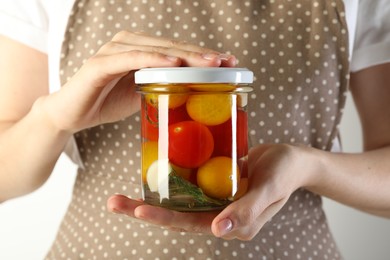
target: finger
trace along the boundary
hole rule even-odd
[[[148,35],[142,32],[137,32],[121,31],[114,36],[112,40],[114,42],[118,42],[132,45],[149,46],[159,46],[184,50],[193,52],[204,53],[212,53],[219,54],[219,52],[213,50],[188,43],[184,41],[173,40],[168,38],[160,37],[156,37]]]
[[[99,50],[98,55],[111,55],[119,53],[123,53],[133,51],[141,51],[153,53],[154,52],[163,54],[167,56],[176,57],[182,59],[182,66],[204,67],[207,66],[220,66],[224,57],[224,56],[217,53],[213,53],[209,52],[207,53],[203,53],[197,52],[174,48],[170,48],[162,46],[150,46],[132,45],[115,42],[110,42],[106,44]]]
[[[237,238],[241,240],[251,240],[269,220],[281,209],[288,199],[288,194],[279,194],[275,192],[275,186],[265,181],[261,178],[251,178],[251,182],[246,194],[238,200],[234,202],[224,209],[214,220],[212,224],[212,231],[215,236],[227,239]]]
[[[112,195],[107,201],[107,207],[108,211],[115,213],[129,215],[127,216],[134,217],[134,209],[143,204],[143,201],[133,200],[123,195]]]
[[[232,55],[227,54],[223,54],[214,50],[191,44],[187,42],[183,41],[174,40],[162,37],[154,37],[146,34],[142,32],[135,32],[121,31],[114,36],[112,40],[114,42],[118,42],[132,45],[149,46],[159,46],[176,49],[179,49],[192,52],[196,52],[206,54],[212,54],[219,55],[221,60],[221,66],[231,67],[237,64],[236,58]]]
[[[135,208],[135,216],[140,219],[156,225],[162,226],[170,229],[189,232],[200,233],[206,233],[211,234],[211,224],[217,213],[213,212],[203,212],[191,213],[181,212],[175,211],[160,207],[156,207],[148,205],[143,205]]]
[[[77,77],[84,77],[83,85],[89,84],[98,87],[104,87],[107,83],[116,78],[124,76],[130,71],[136,70],[149,67],[176,67],[181,65],[181,59],[177,57],[168,56],[160,53],[135,50],[131,51],[104,56],[95,56],[89,59],[76,76]]]
[[[252,240],[260,231],[264,226],[264,225],[272,219],[281,209],[286,202],[287,200],[282,199],[268,206],[264,211],[260,213],[252,225],[248,225],[241,227],[234,228],[231,232],[223,236],[222,238],[227,239],[231,239],[231,237],[239,239],[239,240],[248,241]]]
[[[268,185],[261,180],[261,178],[251,178],[247,191],[243,197],[232,203],[221,212],[214,220],[212,224],[212,233],[218,237],[228,238],[232,235],[237,236],[237,231],[240,231],[242,235],[248,236],[249,232],[258,232],[264,223],[258,221],[259,216],[266,210],[268,206],[275,202],[272,189],[270,189],[270,185]]]
[[[248,159],[249,160],[253,160],[258,158],[267,151],[270,147],[275,146],[272,144],[262,144],[251,148],[250,150],[249,148]]]
[[[228,239],[237,236],[238,231],[243,232],[248,226],[252,229],[258,230],[259,227],[256,226],[256,220],[259,215],[263,212],[264,208],[261,203],[258,202],[257,196],[248,193],[239,200],[231,204],[227,207],[213,220],[212,225],[212,230],[213,234],[217,237],[223,237],[224,239]]]
[[[139,94],[134,86],[134,72],[129,72],[126,76],[122,77],[108,93],[104,98],[102,93],[102,99],[101,101],[97,100],[95,104],[98,104],[101,108],[99,117],[102,122],[111,122],[123,119],[131,115],[135,112],[138,111],[141,106],[141,99]],[[100,105],[101,102],[104,102],[104,106]],[[108,89],[110,87],[105,87]],[[105,90],[101,92],[105,92]]]

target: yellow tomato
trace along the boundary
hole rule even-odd
[[[188,90],[188,88],[184,86],[172,85],[166,85],[168,86],[162,85],[151,85],[147,87],[143,87],[145,92],[150,92],[145,95],[145,99],[147,103],[155,107],[158,107],[159,101],[159,96],[167,96],[168,98],[168,108],[176,108],[182,105],[186,102],[188,96],[186,93]],[[163,93],[165,92],[169,92],[169,94],[167,93]],[[160,92],[155,92],[157,91],[162,91]]]
[[[237,165],[232,165],[232,159],[228,157],[222,156],[214,157],[209,160],[198,169],[197,176],[197,182],[198,186],[202,189],[205,194],[210,197],[220,199],[226,199],[233,196],[232,192],[234,187],[233,178],[236,178],[236,183],[237,187],[239,186],[240,176],[239,169]],[[232,171],[235,167],[236,173]]]
[[[149,141],[142,144],[142,177],[143,183],[146,183],[147,179],[147,172],[148,168],[152,165],[152,163],[158,160],[158,143],[153,141]]]
[[[163,94],[151,93],[145,95],[145,100],[146,98],[147,103],[155,107],[157,107],[160,105],[159,104],[158,100],[160,95],[163,95],[168,96],[168,108],[172,108],[171,109],[179,107],[185,103],[187,99],[188,96],[185,94]]]
[[[232,102],[230,94],[195,94],[189,96],[186,105],[187,111],[189,115],[193,120],[206,125],[217,125],[222,123],[228,120],[231,116],[231,110]]]

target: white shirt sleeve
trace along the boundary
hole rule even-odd
[[[390,4],[389,0],[360,0],[355,41],[353,55],[352,53],[351,70],[353,72],[373,66],[385,63],[390,62]]]
[[[38,0],[0,0],[0,34],[4,35],[42,52],[47,53],[47,46],[49,22],[46,1]]]
[[[15,40],[35,49],[48,54],[49,58],[50,92],[54,92],[60,89],[59,70],[59,65],[61,45],[66,26],[67,20],[74,0],[0,0],[0,34]],[[72,137],[68,142],[65,149],[65,153],[72,159],[72,161],[81,167],[83,167],[74,137]]]

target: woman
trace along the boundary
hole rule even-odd
[[[341,257],[329,231],[321,206],[321,195],[377,215],[390,217],[389,166],[390,117],[384,111],[388,111],[388,56],[373,60],[351,75],[351,88],[362,120],[366,152],[359,154],[342,154],[337,147],[337,129],[345,99],[349,72],[348,51],[350,44],[345,10],[352,11],[350,3],[337,0],[327,1],[230,1],[224,2],[202,1],[186,2],[142,1],[81,1],[72,3],[33,1],[25,14],[16,1],[8,1],[3,16],[15,23],[16,28],[28,29],[22,35],[4,27],[1,39],[1,62],[0,157],[2,161],[0,199],[5,200],[30,192],[40,186],[48,177],[58,157],[65,148],[80,167],[71,204],[47,258],[184,258],[214,259],[247,258],[273,259],[310,258],[337,259]],[[139,130],[138,120],[139,98],[134,90],[133,71],[146,67],[207,66],[236,66],[249,67],[256,74],[255,89],[250,101],[250,138],[253,146],[249,155],[250,186],[246,195],[220,212],[196,213],[181,213],[145,205],[137,199],[141,197],[139,183]],[[45,26],[49,26],[49,46],[44,45]],[[367,68],[373,61],[383,64]],[[48,68],[51,76],[50,87],[47,82]],[[33,27],[22,22],[37,21]],[[55,63],[61,54],[61,68]],[[58,73],[61,77],[61,83],[56,82]],[[21,17],[16,22],[12,17]]]

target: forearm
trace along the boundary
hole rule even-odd
[[[71,134],[95,126],[124,119],[139,110],[140,104],[140,98],[136,91],[133,72],[141,68],[154,67],[173,67],[184,66],[205,67],[232,66],[237,63],[235,57],[204,48],[180,42],[176,43],[169,39],[157,38],[141,34],[123,31],[116,34],[111,41],[103,45],[77,72],[58,92],[48,95],[46,55],[10,40],[0,38],[0,44],[4,43],[4,48],[0,48],[1,57],[7,56],[0,65],[1,70],[0,101],[0,201],[26,193],[41,185],[48,177],[57,159]],[[31,63],[21,63],[14,57],[22,57]],[[16,122],[7,127],[3,127],[1,122],[11,122]],[[30,79],[37,75],[41,75],[31,84]],[[35,101],[33,108],[30,111],[31,104]],[[30,89],[25,90],[28,84]]]
[[[38,100],[27,115],[15,123],[7,126],[3,124],[0,130],[0,201],[23,195],[34,190],[43,184],[49,176],[71,133],[58,130],[50,122],[45,112],[40,104],[40,100]]]
[[[307,188],[312,191],[335,200],[339,202],[376,215],[390,217],[390,162],[388,158],[390,158],[390,147],[384,147],[384,148],[356,154],[338,153],[332,153],[321,151],[316,151],[314,155],[314,160],[318,166],[317,171],[310,177],[311,181]]]

